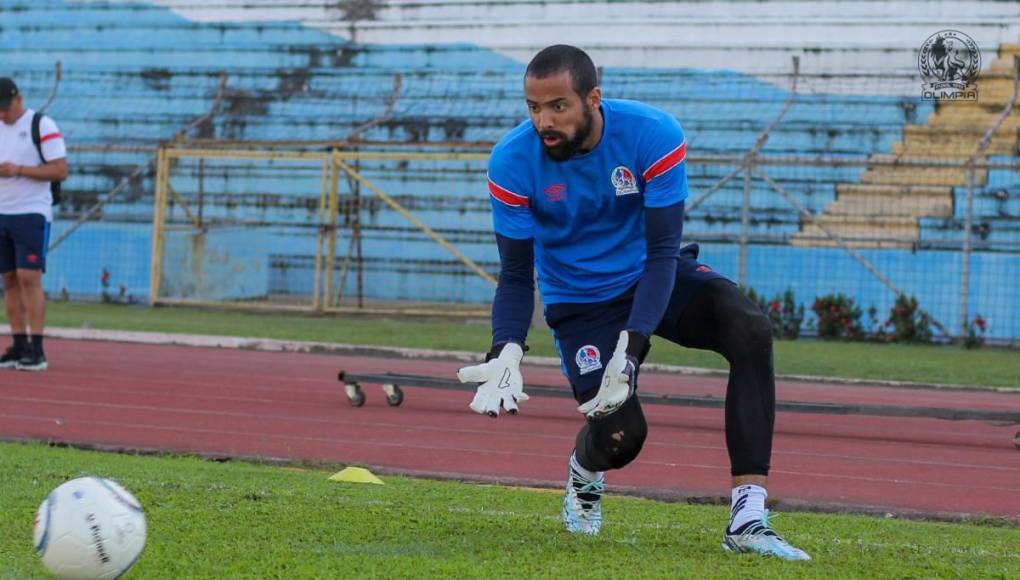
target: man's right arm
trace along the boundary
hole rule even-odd
[[[492,308],[492,333],[493,353],[500,344],[512,342],[524,346],[534,308],[534,260],[533,239],[515,239],[496,233],[496,239],[500,257],[500,272]]]
[[[520,169],[527,164],[525,160],[501,150],[498,145],[490,158],[487,179],[487,183],[492,210],[493,224],[500,260],[500,273],[492,308],[492,353],[498,354],[499,346],[511,341],[524,346],[534,307],[534,219],[531,211],[530,188]]]
[[[500,273],[493,304],[493,343],[484,363],[460,369],[457,376],[463,382],[481,382],[469,407],[476,412],[496,418],[503,408],[510,414],[517,414],[518,403],[527,400],[519,367],[524,354],[525,342],[534,306],[534,233],[534,222],[530,207],[530,198],[526,181],[522,179],[521,163],[500,154],[498,145],[490,158],[488,184],[493,213],[493,222],[500,259]]]

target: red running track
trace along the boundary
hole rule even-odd
[[[532,397],[519,416],[490,419],[468,411],[469,393],[409,387],[402,407],[388,407],[379,388],[366,386],[367,402],[363,408],[350,408],[335,375],[340,368],[355,373],[388,372],[453,377],[460,363],[59,340],[47,342],[51,371],[38,374],[0,370],[0,438],[46,440],[80,445],[361,464],[394,471],[471,479],[560,486],[566,474],[566,460],[582,418],[569,398]],[[1020,520],[1020,454],[1011,442],[1018,425],[931,419],[782,413],[778,414],[769,496],[788,506],[930,515],[953,518],[982,514]],[[675,497],[722,497],[729,493],[729,465],[724,442],[722,410],[646,404],[650,435],[640,459],[625,469],[608,475],[610,486],[652,495]],[[778,397],[783,400],[1020,410],[1019,394],[853,386],[791,382],[778,385]],[[642,373],[643,391],[723,396],[725,379]],[[527,367],[524,378],[536,384],[564,384],[556,368]]]

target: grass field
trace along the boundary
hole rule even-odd
[[[490,342],[490,325],[477,323],[404,321],[358,317],[329,317],[294,314],[257,314],[233,311],[215,311],[185,308],[154,308],[53,302],[49,305],[48,324],[54,326],[218,335],[473,351],[486,351]],[[917,346],[799,340],[777,342],[775,350],[776,371],[781,374],[803,374],[823,376],[1007,387],[1020,387],[1020,356],[1016,350],[986,348],[970,351],[950,346]],[[709,368],[726,368],[726,361],[714,353],[681,348],[656,339],[648,361]],[[533,331],[529,339],[532,355],[555,356],[555,349],[548,331]]]
[[[192,458],[117,455],[32,444],[0,444],[0,563],[0,579],[45,578],[31,543],[33,514],[49,490],[68,479],[91,473],[116,479],[134,493],[145,507],[149,527],[148,546],[129,578],[202,578],[495,577],[671,577],[838,578],[1020,577],[1016,528],[796,513],[782,514],[775,524],[788,540],[812,553],[813,562],[790,563],[725,553],[720,547],[720,533],[728,513],[725,507],[665,503],[629,497],[609,497],[605,504],[606,523],[600,537],[578,538],[563,532],[558,518],[559,492],[387,477],[385,486],[334,483],[326,479],[334,470],[279,467],[238,462],[221,463]]]

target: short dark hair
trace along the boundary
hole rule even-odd
[[[590,57],[581,49],[570,45],[552,45],[540,51],[531,61],[526,70],[525,77],[545,78],[568,70],[571,75],[575,92],[583,98],[598,84],[598,75],[594,64]]]

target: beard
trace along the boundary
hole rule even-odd
[[[580,151],[584,143],[591,134],[593,126],[593,115],[590,107],[584,102],[583,119],[572,138],[568,139],[565,133],[551,130],[545,131],[536,130],[541,139],[550,136],[559,138],[559,142],[551,147],[542,143],[544,150],[553,160],[558,162],[568,160]]]

